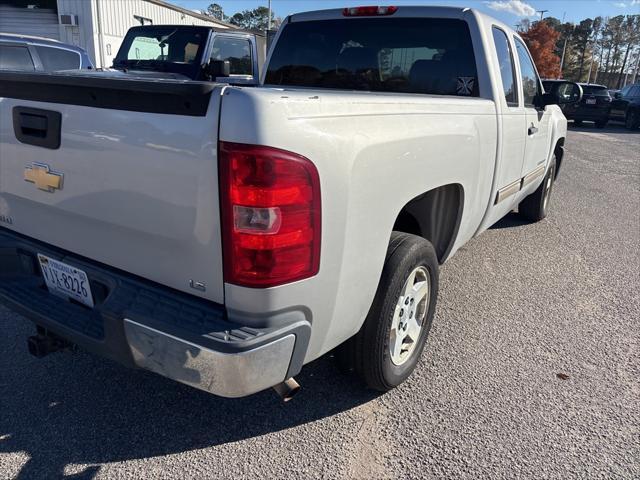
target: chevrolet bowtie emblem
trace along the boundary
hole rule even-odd
[[[38,189],[52,193],[56,190],[62,188],[63,174],[51,171],[49,165],[37,163],[33,162],[31,166],[26,166],[24,173],[24,180],[35,184]]]

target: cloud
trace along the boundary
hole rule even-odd
[[[626,8],[630,6],[640,5],[640,0],[631,0],[628,2],[614,2],[613,5],[620,8]]]
[[[487,2],[488,8],[498,11],[507,12],[520,17],[525,17],[534,16],[536,13],[536,9],[530,5],[521,0],[497,0]]]

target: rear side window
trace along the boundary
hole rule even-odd
[[[21,46],[0,45],[0,69],[6,70],[31,71],[35,70],[34,63],[27,47]]]
[[[404,18],[358,18],[352,19],[295,22],[286,25],[276,45],[269,64],[265,83],[273,85],[330,88],[354,90],[472,96],[478,96],[479,92],[474,53],[470,33],[465,21],[450,19]]]
[[[602,96],[609,96],[609,93],[607,88],[603,86],[597,86],[583,85],[582,87],[584,96],[585,95]]]
[[[534,100],[540,92],[540,85],[534,65],[525,46],[517,37],[515,40],[517,53],[519,58],[521,75],[522,77],[524,102],[526,106],[533,106]]]
[[[230,61],[230,75],[253,75],[252,62],[251,45],[249,40],[226,37],[216,37],[213,44],[211,58],[213,60]]]
[[[35,46],[36,50],[42,62],[45,71],[76,70],[80,68],[80,55],[75,52],[67,50],[41,46]]]
[[[507,35],[500,28],[492,27],[494,42],[498,58],[502,82],[505,99],[509,106],[518,106],[518,100],[515,81],[513,57]]]

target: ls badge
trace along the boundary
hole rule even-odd
[[[49,165],[34,162],[31,166],[26,166],[24,173],[24,180],[31,183],[34,183],[38,189],[48,192],[53,193],[54,191],[62,188],[63,178],[63,174],[51,171]]]

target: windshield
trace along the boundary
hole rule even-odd
[[[114,67],[144,70],[156,70],[166,72],[180,73],[194,78],[198,75],[202,61],[202,56],[210,30],[206,27],[154,26],[144,26],[130,29],[125,38],[114,60]]]
[[[416,93],[448,95],[478,96],[478,85],[473,46],[466,21],[437,18],[363,18],[347,20],[324,20],[288,23],[284,28],[275,46],[268,68],[265,83],[271,85],[314,87],[372,91]]]

